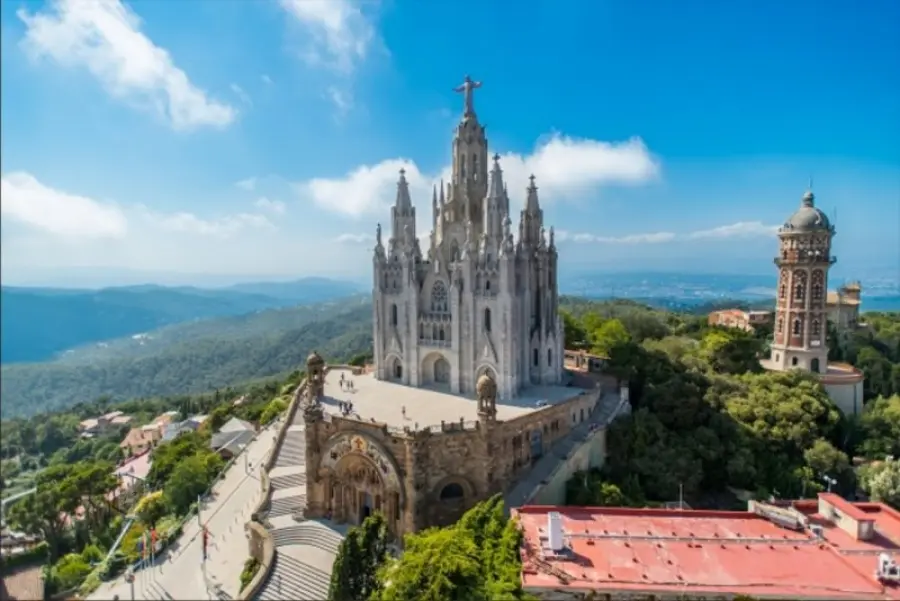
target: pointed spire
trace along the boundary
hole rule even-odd
[[[442,207],[445,203],[445,193],[444,189],[445,189],[444,181],[445,180],[441,179],[440,188],[439,199],[439,203]]]
[[[529,176],[530,184],[527,189],[526,212],[534,213],[540,210],[540,208],[537,191],[538,189],[535,183],[535,177],[533,174]]]
[[[435,184],[433,187],[433,192],[432,205],[435,212],[438,204],[437,190],[437,186]]]
[[[397,186],[397,195],[395,205],[398,209],[405,211],[412,208],[412,202],[410,197],[408,183],[405,177],[405,169],[401,168],[399,171],[399,180]]]
[[[490,185],[488,193],[488,197],[498,199],[503,198],[503,194],[504,186],[502,176],[502,170],[499,164],[500,155],[496,153],[493,157],[493,166],[491,172]]]
[[[554,228],[555,227],[551,226],[549,232],[549,246],[551,249],[555,248],[555,233]]]

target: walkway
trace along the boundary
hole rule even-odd
[[[538,487],[544,483],[553,473],[561,461],[565,460],[569,454],[585,441],[592,429],[605,428],[619,414],[621,397],[618,390],[612,389],[605,389],[600,400],[586,420],[577,426],[564,438],[556,442],[549,451],[536,462],[531,470],[504,495],[505,508],[507,513],[513,508],[522,506],[532,498]]]
[[[274,442],[275,427],[271,426],[261,432],[235,461],[226,474],[215,486],[210,499],[204,502],[198,519],[192,519],[185,525],[182,535],[175,544],[158,558],[155,567],[137,571],[134,584],[134,599],[233,599],[238,595],[240,584],[239,577],[247,557],[247,541],[244,527],[258,503],[261,490],[258,473]],[[103,585],[88,599],[111,599],[115,594],[123,600],[132,598],[130,585],[122,577]],[[208,526],[211,535],[208,560],[203,562],[199,520]]]
[[[327,598],[333,563],[346,529],[322,520],[305,520],[302,515],[306,500],[305,428],[302,410],[297,410],[269,476],[272,489],[272,498],[265,524],[272,535],[275,547],[275,558],[268,579],[256,597],[260,600],[290,599],[300,601],[317,601]]]

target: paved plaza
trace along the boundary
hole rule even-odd
[[[239,576],[248,557],[248,543],[243,529],[260,499],[259,469],[272,448],[276,425],[262,431],[259,435],[235,461],[225,476],[214,488],[214,497],[203,504],[200,518],[209,528],[211,534],[208,560],[202,562],[202,547],[199,521],[193,517],[185,526],[182,535],[173,547],[157,559],[155,567],[136,572],[132,598],[132,587],[121,577],[102,586],[88,598],[110,600],[117,595],[120,600],[137,599],[166,599],[177,600],[200,599],[235,599],[239,591]]]
[[[371,373],[354,376],[349,369],[331,368],[326,374],[325,393],[322,403],[326,411],[336,415],[340,414],[340,402],[353,402],[353,412],[364,420],[372,419],[394,426],[424,427],[439,426],[440,422],[477,421],[477,399],[453,394],[446,390],[419,388],[378,380]],[[517,398],[510,400],[497,400],[497,419],[503,421],[514,419],[537,410],[541,401],[551,405],[569,400],[583,393],[581,388],[561,386],[532,386],[522,390]],[[352,381],[352,390],[340,385],[342,375],[345,382]]]

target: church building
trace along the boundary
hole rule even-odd
[[[546,233],[535,178],[531,176],[518,222],[518,238],[513,237],[510,201],[498,154],[490,157],[485,128],[479,121],[473,105],[473,92],[481,85],[467,77],[457,91],[464,94],[464,112],[452,138],[452,171],[450,181],[434,187],[431,202],[431,230],[424,251],[417,235],[416,210],[403,169],[400,173],[395,203],[391,210],[390,236],[385,242],[379,224],[374,252],[374,361],[376,378],[415,387],[441,388],[455,394],[472,395],[479,376],[487,374],[496,382],[499,399],[513,399],[524,386],[560,384],[563,372],[563,330],[558,311],[558,261],[552,228]]]

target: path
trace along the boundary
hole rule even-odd
[[[202,560],[202,547],[199,521],[194,517],[186,523],[181,536],[174,546],[157,558],[155,567],[135,572],[134,599],[234,599],[240,586],[239,577],[247,557],[247,541],[244,528],[259,500],[261,489],[258,476],[260,467],[273,446],[276,424],[262,431],[237,459],[213,490],[213,498],[203,503],[199,517],[210,529],[209,556],[205,564]],[[103,585],[88,599],[112,599],[115,594],[122,600],[132,599],[131,586],[121,577]]]

